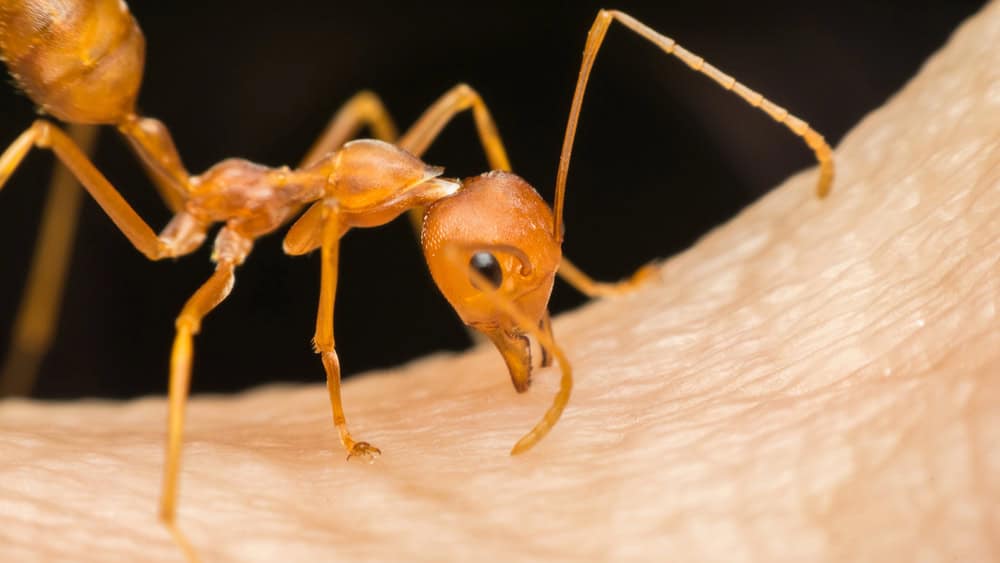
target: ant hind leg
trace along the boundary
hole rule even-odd
[[[18,310],[6,359],[0,372],[0,396],[25,396],[30,394],[35,383],[41,363],[51,345],[64,291],[83,191],[69,170],[56,161],[30,265],[24,295]],[[86,156],[92,153],[97,139],[98,127],[90,125],[70,125],[68,134]]]

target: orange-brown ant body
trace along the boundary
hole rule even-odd
[[[562,257],[562,211],[571,150],[586,84],[597,52],[612,21],[617,21],[768,113],[804,139],[820,161],[819,196],[827,194],[833,175],[831,151],[823,138],[802,121],[625,13],[601,10],[589,33],[564,139],[552,211],[526,181],[511,173],[505,149],[485,104],[474,90],[461,84],[444,95],[398,140],[390,117],[374,94],[360,93],[341,109],[298,167],[270,168],[239,159],[226,159],[196,177],[187,172],[165,125],[134,111],[144,62],[144,37],[124,2],[117,0],[1,0],[0,5],[0,53],[18,84],[45,113],[67,123],[113,125],[124,136],[175,216],[158,236],[92,164],[74,140],[53,123],[40,118],[19,136],[0,157],[0,189],[33,146],[52,150],[141,254],[153,260],[182,256],[199,248],[213,224],[222,223],[214,242],[215,272],[187,302],[178,317],[170,364],[168,442],[160,516],[191,559],[195,554],[176,526],[176,498],[184,415],[193,355],[193,339],[206,315],[229,295],[237,267],[246,260],[256,239],[292,222],[283,242],[286,254],[297,255],[321,249],[321,285],[314,343],[325,368],[334,421],[349,456],[374,457],[379,449],[350,435],[340,398],[340,367],[334,344],[333,313],[338,271],[339,239],[351,228],[380,226],[407,212],[421,213],[421,244],[433,279],[464,322],[490,339],[503,356],[517,391],[528,390],[532,367],[528,336],[533,336],[543,348],[543,365],[555,357],[562,372],[560,391],[543,419],[515,445],[512,453],[523,452],[542,439],[555,424],[568,401],[572,385],[571,366],[552,336],[547,307],[556,272],[590,296],[626,291],[652,271],[646,267],[621,284],[594,283]],[[419,159],[448,122],[464,110],[472,110],[480,139],[493,171],[464,181],[441,178],[444,169],[426,164]],[[347,141],[366,124],[378,139]]]

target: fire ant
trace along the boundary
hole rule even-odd
[[[491,340],[503,357],[517,392],[528,390],[532,368],[529,336],[542,346],[542,366],[557,360],[562,374],[559,392],[543,418],[513,446],[512,455],[524,452],[541,440],[558,421],[573,388],[571,366],[552,334],[547,305],[556,273],[590,297],[626,292],[654,272],[649,266],[616,285],[595,282],[561,256],[563,206],[571,152],[588,77],[611,22],[619,23],[762,110],[806,141],[820,163],[817,195],[825,197],[833,180],[832,152],[824,139],[804,122],[626,13],[601,9],[590,29],[567,123],[551,210],[528,182],[511,173],[506,151],[486,104],[470,86],[458,85],[440,98],[399,138],[389,114],[374,94],[363,92],[352,99],[336,114],[298,167],[271,168],[239,159],[227,159],[194,176],[186,170],[164,123],[135,113],[144,60],[144,37],[122,0],[61,1],[21,0],[0,5],[0,52],[20,88],[48,115],[70,124],[113,125],[126,140],[174,216],[158,235],[93,165],[75,141],[51,121],[39,118],[0,155],[0,189],[33,147],[51,149],[138,251],[153,261],[187,255],[201,246],[213,224],[222,223],[214,241],[215,272],[189,299],[178,316],[170,363],[168,437],[160,517],[190,558],[196,556],[176,525],[177,488],[186,398],[189,386],[194,339],[204,317],[225,299],[233,287],[236,269],[247,259],[257,239],[291,223],[283,241],[286,254],[299,255],[321,250],[321,283],[314,341],[325,370],[334,423],[349,457],[371,458],[381,453],[376,446],[355,439],[348,430],[340,393],[340,365],[335,347],[333,321],[340,239],[349,229],[384,225],[406,212],[419,216],[421,245],[432,277],[463,322]],[[444,178],[442,170],[419,159],[455,114],[470,110],[492,171],[464,180]],[[377,138],[349,141],[365,125]]]

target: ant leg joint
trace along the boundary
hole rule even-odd
[[[199,248],[206,238],[207,225],[198,220],[188,212],[180,212],[172,219],[160,234],[158,238],[163,248],[164,256],[175,257],[188,254]]]
[[[51,143],[52,129],[53,125],[47,120],[39,119],[33,122],[31,127],[36,133],[34,143],[38,148],[51,148]]]
[[[231,228],[225,226],[216,237],[212,255],[212,260],[220,265],[229,264],[236,266],[243,264],[253,247],[253,239],[240,234]]]
[[[178,317],[175,323],[175,326],[178,332],[185,332],[192,335],[197,334],[200,330],[200,322],[197,318],[181,315],[183,316]]]
[[[335,349],[335,344],[332,338],[322,337],[318,335],[312,339],[312,344],[314,352],[325,356],[332,355],[332,358],[336,359],[337,355]]]
[[[145,249],[139,248],[140,252],[148,259],[152,261],[157,261],[169,258],[176,258],[189,252],[182,252],[178,246],[170,241],[158,238],[153,242],[154,246],[150,249]]]

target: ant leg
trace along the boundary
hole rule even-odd
[[[36,380],[40,364],[52,342],[56,317],[61,304],[73,246],[73,237],[79,216],[82,191],[69,171],[57,162],[52,177],[27,280],[25,294],[18,309],[7,357],[0,372],[0,396],[26,396],[30,394]],[[97,138],[98,128],[90,125],[69,125],[69,135],[86,154],[92,153]]]
[[[139,159],[162,199],[171,211],[176,213],[182,210],[187,196],[191,191],[190,175],[183,164],[168,129],[162,122],[154,118],[144,117],[129,113],[117,126],[118,131],[126,138],[130,147]]]
[[[472,110],[478,134],[490,166],[494,170],[511,171],[507,153],[495,123],[487,107],[478,92],[466,84],[458,84],[435,101],[397,143],[399,147],[418,157],[422,156],[448,123],[459,113],[470,109]]]
[[[511,455],[519,454],[528,450],[545,437],[558,421],[569,400],[573,384],[572,369],[562,349],[555,341],[546,314],[541,327],[530,319],[512,300],[497,291],[483,291],[481,295],[491,301],[494,307],[502,312],[516,323],[519,329],[537,339],[541,346],[558,361],[561,372],[560,387],[550,407],[539,422],[515,444],[511,451]],[[479,271],[469,267],[468,256],[480,250],[479,246],[452,242],[444,247],[443,254],[458,269],[468,269],[470,280],[474,286],[486,288],[493,286]]]
[[[341,397],[340,372],[339,358],[336,353],[333,329],[334,305],[338,277],[339,239],[342,233],[337,209],[334,205],[323,202],[323,220],[321,255],[321,284],[316,328],[313,341],[316,351],[320,354],[327,377],[327,385],[332,411],[333,421],[339,432],[341,441],[348,454],[347,458],[361,457],[371,461],[382,452],[368,442],[354,440],[348,430]]]
[[[603,282],[595,280],[578,268],[564,256],[561,260],[557,273],[561,278],[586,296],[593,298],[623,295],[632,292],[646,282],[656,273],[658,265],[655,261],[641,267],[626,279],[616,282]]]
[[[378,96],[371,91],[362,91],[351,98],[338,110],[301,162],[300,167],[307,167],[315,163],[323,156],[339,148],[346,142],[355,137],[362,127],[367,126],[377,139],[388,142],[394,142],[398,136],[397,130],[393,120]],[[312,205],[289,229],[284,240],[284,250],[287,254],[295,256],[305,254],[319,247],[323,222],[323,202],[319,201]]]
[[[471,109],[473,113],[478,135],[491,169],[495,170],[510,171],[511,167],[504,144],[494,121],[485,103],[477,92],[466,84],[458,84],[443,95],[428,108],[403,136],[397,144],[401,148],[418,157],[422,156],[445,127],[458,113]],[[424,212],[424,207],[416,207],[407,212],[419,239]]]
[[[176,333],[171,355],[168,398],[168,435],[159,517],[189,560],[197,560],[194,550],[177,525],[176,512],[185,408],[189,390],[193,352],[193,336],[199,332],[203,318],[229,295],[235,282],[235,268],[243,259],[235,260],[228,257],[218,263],[215,271],[206,283],[202,285],[186,303],[176,321]],[[226,231],[220,232],[220,240]]]
[[[190,252],[193,248],[176,246],[172,241],[160,239],[144,220],[139,216],[113,186],[94,166],[73,140],[57,127],[44,120],[38,120],[21,134],[0,157],[0,189],[33,146],[50,149],[73,174],[136,249],[151,260],[177,256]]]
[[[396,141],[398,133],[393,120],[379,97],[371,91],[361,91],[348,100],[331,119],[324,131],[309,150],[301,162],[299,167],[307,167],[315,163],[326,154],[341,147],[347,141],[355,137],[363,126],[367,126],[376,139],[392,143]]]
[[[183,165],[174,143],[165,125],[157,119],[129,114],[117,126],[139,158],[169,208],[176,213],[182,210],[186,194],[190,192],[190,175]],[[362,123],[368,124],[378,139],[393,141],[396,136],[395,126],[378,97],[369,92],[361,92],[348,101],[331,121],[326,130],[304,159],[303,165],[310,164],[326,153],[338,147],[355,133]]]
[[[306,254],[320,247],[322,243],[323,228],[326,222],[324,215],[325,204],[322,200],[315,203],[289,228],[283,241],[283,249],[286,254],[293,256],[298,256]],[[347,227],[342,225],[340,236],[347,232]]]

